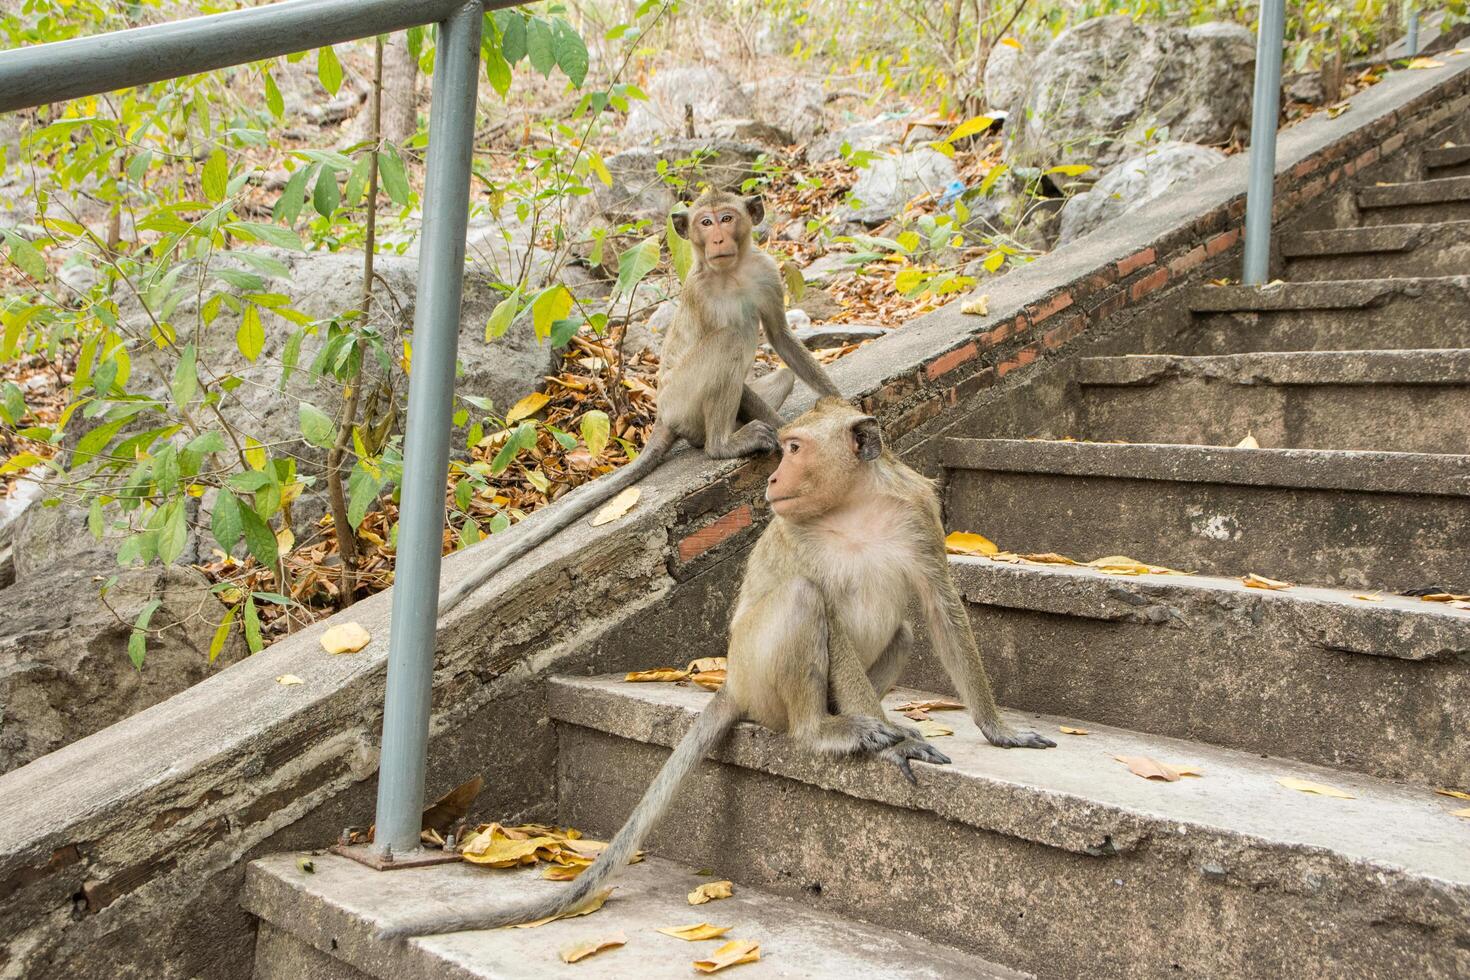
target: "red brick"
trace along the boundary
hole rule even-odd
[[[961,381],[956,387],[956,398],[966,398],[975,393],[993,385],[996,380],[996,372],[994,368],[986,368]]]
[[[1394,153],[1404,145],[1406,141],[1406,134],[1401,132],[1386,140],[1382,145],[1382,154],[1386,155]]]
[[[1176,275],[1194,268],[1202,264],[1206,258],[1206,251],[1205,246],[1201,245],[1178,257],[1171,261],[1168,267],[1171,274]]]
[[[1012,335],[1015,321],[1007,321],[1000,324],[989,332],[979,335],[976,339],[981,349],[988,349],[997,345]]]
[[[1151,247],[1139,251],[1117,262],[1118,277],[1125,277],[1133,272],[1154,262],[1156,257],[1155,249]]]
[[[1093,316],[1096,321],[1101,322],[1123,310],[1127,306],[1128,298],[1127,293],[1121,289],[1099,304],[1093,311]]]
[[[1243,218],[1246,208],[1246,201],[1243,195],[1241,198],[1231,203],[1228,211],[1230,218],[1236,220]]]
[[[687,562],[711,549],[741,530],[752,525],[752,511],[750,505],[743,505],[717,519],[712,523],[683,538],[678,545],[678,552],[681,561]]]
[[[1310,157],[1295,166],[1291,172],[1292,178],[1301,178],[1315,171],[1322,163],[1321,159],[1317,157]]]
[[[1353,162],[1354,168],[1360,170],[1371,165],[1379,159],[1380,152],[1378,148],[1374,147],[1359,155]]]
[[[932,381],[953,370],[978,355],[978,348],[974,342],[970,342],[960,347],[946,353],[928,363],[925,368],[925,373],[928,380]]]
[[[944,396],[941,394],[920,403],[898,418],[892,427],[895,432],[906,433],[941,414],[944,406]]]
[[[1303,201],[1312,199],[1320,195],[1326,190],[1327,184],[1325,178],[1319,177],[1309,182],[1301,188],[1298,193],[1298,198]]]
[[[1238,241],[1242,231],[1238,227],[1221,233],[1208,240],[1205,245],[1205,250],[1207,257],[1213,257],[1229,249]]]
[[[1169,269],[1160,267],[1146,277],[1134,283],[1131,288],[1129,294],[1132,301],[1137,302],[1145,296],[1166,284],[1169,279]]]
[[[1048,349],[1057,349],[1084,331],[1087,321],[1085,316],[1078,315],[1043,335],[1041,344]]]
[[[1034,309],[1031,313],[1031,321],[1033,325],[1038,325],[1056,313],[1072,305],[1073,299],[1070,292],[1063,292],[1056,295],[1050,300]]]

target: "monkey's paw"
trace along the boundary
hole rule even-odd
[[[758,451],[766,453],[780,453],[780,441],[776,430],[770,424],[760,420],[752,420],[750,424],[757,437]]]
[[[1055,742],[1037,733],[1028,731],[1018,732],[1006,726],[998,726],[991,729],[982,728],[982,732],[992,745],[1003,748],[1019,747],[1041,749],[1055,747]]]
[[[882,719],[863,717],[857,717],[852,719],[859,750],[875,754],[879,754],[906,740],[909,736],[896,726]]]
[[[938,765],[951,764],[950,758],[922,739],[905,738],[905,740],[879,753],[879,757],[896,765],[911,784],[917,784],[917,779],[910,766],[910,760],[925,762]]]

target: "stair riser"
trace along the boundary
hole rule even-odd
[[[1382,305],[1364,308],[1218,313],[1194,313],[1190,324],[1167,342],[1162,352],[1186,354],[1244,353],[1255,351],[1408,349],[1413,348],[1457,348],[1470,346],[1470,300],[1428,304],[1397,296]]]
[[[1408,250],[1316,256],[1292,256],[1287,258],[1283,278],[1292,281],[1313,281],[1460,275],[1470,273],[1470,242],[1457,242],[1449,245]]]
[[[951,471],[947,501],[948,527],[985,533],[1005,548],[1021,552],[1057,552],[1081,560],[1119,554],[1185,571],[1231,577],[1252,573],[1314,585],[1400,590],[1469,579],[1464,558],[1470,546],[1470,500],[1461,497],[1284,488],[975,470]]]
[[[1248,866],[1227,842],[1197,834],[1155,836],[1143,846],[1095,857],[987,831],[925,811],[894,808],[751,770],[707,762],[689,781],[650,843],[656,852],[743,882],[799,897],[818,907],[917,933],[1046,977],[1197,976],[1448,976],[1470,968],[1470,937],[1410,926],[1400,915],[1415,903],[1444,901],[1421,893],[1388,896],[1372,871],[1302,856],[1304,885],[1292,894],[1275,887],[1250,887]],[[560,724],[559,782],[562,820],[603,836],[615,831],[667,757],[667,750]],[[857,763],[870,778],[882,778],[874,764]],[[1100,854],[1111,850],[1111,836],[1095,842]],[[1121,823],[1117,833],[1127,836],[1138,829]]]
[[[1145,385],[1085,385],[1080,387],[1082,429],[1075,435],[1094,441],[1156,442],[1234,445],[1251,432],[1262,447],[1378,450],[1411,452],[1470,453],[1470,385],[1295,385],[1245,384],[1201,378],[1166,378]]]
[[[1436,179],[1461,176],[1470,176],[1470,160],[1459,163],[1441,166],[1427,167],[1424,174],[1424,179]]]
[[[1470,200],[1453,200],[1439,202],[1359,208],[1359,224],[1367,226],[1413,223],[1428,223],[1459,220],[1470,220]]]
[[[1072,616],[972,602],[969,613],[1000,701],[1010,708],[1066,715],[1117,726],[1433,786],[1470,786],[1470,619],[1459,656],[1440,661],[1413,661],[1326,648],[1319,633],[1261,598],[1169,595],[1142,607],[1112,598]],[[925,656],[905,683],[944,692],[951,689],[941,669]]]

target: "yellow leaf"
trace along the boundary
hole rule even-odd
[[[1443,592],[1420,596],[1421,601],[1431,602],[1448,603],[1461,602],[1470,600],[1470,595],[1466,595]]]
[[[581,906],[571,911],[534,921],[513,926],[515,928],[534,928],[562,918],[578,917],[590,914],[600,909],[611,894],[612,889],[608,888],[596,894]]]
[[[918,721],[917,727],[921,734],[928,738],[947,736],[953,735],[953,729],[947,727],[935,721],[928,719]]]
[[[548,865],[541,877],[546,880],[557,881],[570,881],[576,879],[590,864],[590,862],[565,865]]]
[[[1131,772],[1144,778],[1170,782],[1178,781],[1182,776],[1201,776],[1202,772],[1192,767],[1175,765],[1162,762],[1146,756],[1115,756],[1115,759],[1127,765]]]
[[[607,949],[621,946],[626,944],[626,935],[621,931],[604,938],[575,944],[563,948],[559,955],[564,963],[573,963]]]
[[[693,674],[689,678],[693,683],[707,690],[716,691],[722,687],[726,678],[726,670],[710,670]]]
[[[984,316],[988,316],[988,294],[984,294],[962,304],[961,309],[961,313],[967,315]]]
[[[595,513],[590,522],[591,526],[596,527],[609,523],[622,517],[628,513],[636,503],[640,495],[640,489],[636,486],[625,489],[604,505]]]
[[[1125,556],[1108,556],[1086,563],[1088,567],[1092,567],[1109,574],[1130,575],[1154,574],[1167,575],[1181,575],[1185,573],[1162,566],[1153,566]]]
[[[727,926],[716,926],[706,922],[678,927],[666,927],[655,930],[663,934],[687,941],[699,941],[717,938],[728,932],[731,927]]]
[[[951,554],[988,556],[996,554],[999,549],[995,544],[982,535],[970,532],[957,532],[947,534],[945,541],[946,551]]]
[[[1378,602],[1383,600],[1383,596],[1378,594],[1353,594],[1353,598],[1365,601]]]
[[[283,674],[275,678],[275,682],[282,686],[288,686],[301,685],[305,683],[303,679],[293,674]]]
[[[1470,801],[1470,794],[1462,791],[1443,788],[1437,788],[1433,791],[1437,794],[1458,799]]]
[[[1078,565],[1078,562],[1066,556],[1054,553],[1032,553],[1018,555],[1022,559],[1029,562],[1045,564]]]
[[[1415,70],[1421,70],[1439,68],[1444,66],[1443,62],[1427,57],[1416,57],[1411,60],[1407,66],[1408,69]]]
[[[1287,590],[1293,586],[1289,583],[1275,580],[1251,573],[1239,579],[1246,587],[1274,591]]]
[[[689,905],[701,905],[715,899],[730,898],[733,893],[733,883],[728,880],[722,880],[701,885],[687,895]]]
[[[283,556],[289,553],[294,545],[295,541],[295,537],[293,531],[288,527],[283,527],[276,534],[278,553]]]
[[[707,959],[694,961],[693,965],[696,970],[706,974],[716,972],[729,966],[758,961],[760,957],[759,943],[755,941],[739,940],[732,940],[719,948]]]
[[[1091,735],[1090,730],[1062,725],[1063,726],[1059,726],[1059,731],[1064,734],[1079,736]]]
[[[705,671],[725,670],[727,666],[727,657],[706,657],[691,661],[686,667],[687,672],[694,673]]]
[[[1456,811],[1451,811],[1451,815],[1460,818],[1470,819],[1470,807],[1454,810]]]
[[[672,682],[686,680],[689,676],[689,671],[668,667],[631,672],[625,675],[625,682]]]
[[[944,142],[952,143],[960,139],[978,134],[989,128],[994,122],[994,118],[989,116],[977,116],[963,122],[954,129]]]
[[[1281,777],[1276,781],[1282,786],[1305,793],[1313,794],[1342,799],[1354,799],[1353,795],[1331,786],[1312,782],[1292,777]]]
[[[320,641],[323,649],[332,654],[352,653],[362,649],[372,640],[369,632],[357,622],[353,621],[334,626],[322,634]]]
[[[519,421],[529,417],[544,408],[550,400],[550,396],[541,392],[532,392],[517,402],[506,415],[505,420],[507,424]]]
[[[940,698],[942,699],[912,700],[899,705],[895,710],[902,712],[913,711],[953,710],[964,710],[965,705],[955,700]]]
[[[1236,444],[1235,448],[1255,449],[1259,449],[1260,447],[1258,442],[1252,433],[1248,432],[1246,437]]]
[[[461,855],[468,862],[496,867],[510,867],[525,863],[533,863],[526,858],[534,859],[538,849],[558,843],[554,838],[545,836],[516,840],[492,832],[478,835],[462,850]]]
[[[1000,45],[1014,48],[1018,50],[1022,49],[1020,42],[1010,36],[1002,39],[998,42]]]

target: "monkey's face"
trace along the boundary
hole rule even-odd
[[[725,270],[738,264],[743,246],[749,239],[751,224],[742,207],[731,205],[716,208],[700,209],[693,214],[692,237],[693,244],[702,254],[706,265],[718,270]]]
[[[855,494],[861,494],[868,465],[882,453],[881,436],[875,419],[858,412],[837,399],[823,399],[818,406],[783,429],[779,435],[782,452],[781,462],[768,480],[765,497],[775,515],[798,523],[820,517],[850,501]]]

